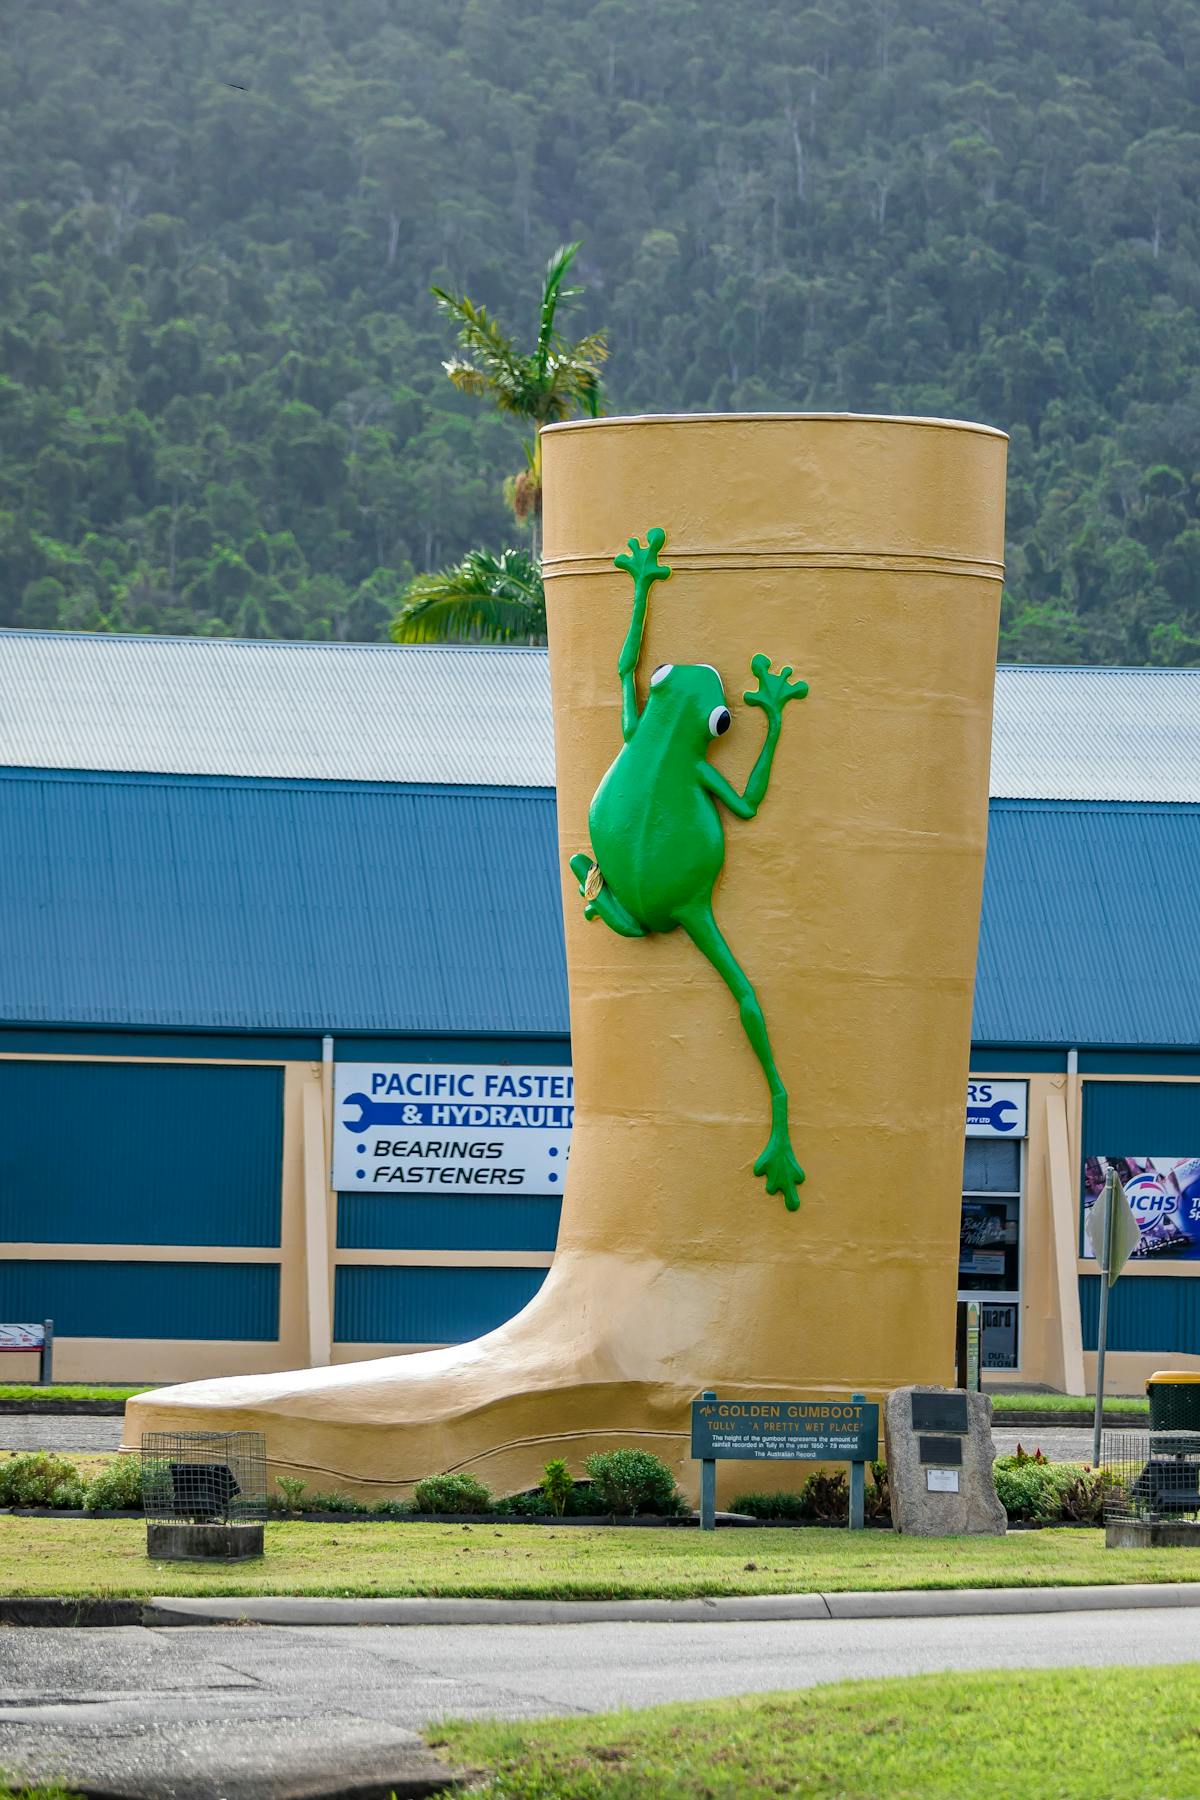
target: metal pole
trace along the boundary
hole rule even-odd
[[[1109,1286],[1113,1257],[1113,1230],[1115,1219],[1115,1171],[1109,1168],[1099,1203],[1104,1209],[1098,1244],[1094,1240],[1101,1284],[1099,1306],[1092,1465],[1094,1469],[1100,1464]]]
[[[850,1464],[850,1482],[848,1527],[851,1531],[864,1529],[865,1515],[865,1464],[859,1460]],[[861,1393],[852,1393],[851,1398],[852,1403],[865,1404],[866,1396]]]
[[[52,1382],[53,1362],[54,1323],[52,1319],[48,1319],[43,1322],[44,1337],[40,1360],[40,1381],[42,1385],[48,1385]]]
[[[1097,1351],[1095,1408],[1094,1417],[1092,1463],[1093,1469],[1100,1466],[1103,1411],[1109,1284],[1107,1272],[1101,1274]]]
[[[715,1529],[716,1489],[716,1461],[709,1459],[702,1459],[700,1477],[700,1530],[709,1531]],[[704,1391],[701,1398],[706,1401],[715,1401],[717,1397],[715,1391]]]

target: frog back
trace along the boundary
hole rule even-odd
[[[605,881],[630,912],[650,931],[673,929],[682,908],[709,895],[724,862],[724,834],[716,804],[699,777],[700,760],[691,749],[663,741],[654,734],[639,732],[624,746],[598,786],[588,814],[593,851]]]

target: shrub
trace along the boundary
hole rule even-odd
[[[574,1483],[567,1462],[560,1457],[549,1461],[545,1466],[540,1486],[551,1513],[561,1517],[566,1511],[574,1492]]]
[[[411,1517],[413,1508],[407,1503],[398,1499],[384,1499],[373,1504],[370,1509],[372,1516],[391,1519],[402,1519]]]
[[[497,1515],[525,1517],[544,1517],[553,1516],[549,1502],[541,1487],[500,1498],[494,1502],[493,1510]]]
[[[443,1513],[450,1514],[485,1513],[492,1510],[493,1498],[490,1490],[474,1477],[464,1473],[447,1473],[426,1478],[415,1485],[413,1492],[414,1507],[422,1513]]]
[[[805,1516],[820,1521],[835,1521],[849,1518],[849,1486],[846,1474],[841,1470],[830,1472],[816,1469],[805,1482],[801,1492],[801,1501]]]
[[[663,1516],[674,1516],[685,1510],[685,1503],[678,1491],[672,1471],[660,1458],[649,1452],[635,1449],[619,1449],[608,1452],[599,1452],[586,1457],[585,1468],[601,1506],[601,1511],[624,1516],[647,1513]]]
[[[769,1493],[751,1491],[732,1497],[729,1510],[764,1520],[780,1519],[797,1520],[806,1517],[801,1493],[784,1491]]]
[[[142,1510],[141,1460],[134,1455],[118,1458],[89,1482],[84,1492],[83,1503],[85,1510],[91,1512],[113,1510]]]
[[[1102,1518],[1104,1478],[1078,1464],[1054,1464],[1038,1447],[1029,1453],[1019,1443],[1014,1454],[996,1457],[993,1470],[997,1494],[1011,1520],[1049,1523],[1064,1518],[1098,1523]]]
[[[1103,1471],[1064,1465],[1063,1472],[1067,1477],[1059,1489],[1061,1518],[1075,1522],[1100,1525],[1104,1523],[1104,1506],[1111,1493],[1113,1484],[1110,1476]]]
[[[882,1460],[876,1460],[871,1465],[871,1478],[865,1484],[864,1511],[865,1517],[873,1519],[891,1516],[890,1491],[887,1466]]]
[[[302,1497],[307,1488],[307,1482],[297,1477],[280,1476],[276,1478],[276,1485],[279,1490],[284,1508],[289,1512],[294,1512],[300,1509]]]
[[[326,1493],[315,1491],[309,1497],[306,1503],[306,1510],[317,1512],[328,1512],[348,1514],[366,1514],[369,1510],[363,1503],[348,1495],[335,1491]]]
[[[0,1506],[48,1506],[63,1505],[64,1501],[54,1499],[55,1490],[70,1490],[74,1495],[82,1489],[82,1481],[76,1465],[67,1459],[44,1452],[28,1452],[15,1455],[0,1463]],[[65,1504],[79,1504],[76,1499]]]

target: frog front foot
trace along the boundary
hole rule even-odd
[[[579,890],[585,901],[584,915],[589,921],[598,917],[620,935],[633,938],[646,936],[646,931],[604,882],[602,874],[592,858],[583,853],[578,853],[570,859],[569,866],[579,885]]]
[[[754,1174],[764,1178],[768,1194],[781,1194],[788,1211],[797,1211],[801,1205],[797,1187],[805,1181],[805,1172],[794,1155],[786,1125],[775,1124],[766,1146],[754,1165]]]

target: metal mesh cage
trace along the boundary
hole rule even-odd
[[[147,1521],[201,1524],[239,1524],[265,1521],[267,1509],[266,1440],[261,1432],[167,1432],[143,1434],[141,1441],[141,1492]]]
[[[1200,1432],[1200,1382],[1173,1380],[1168,1376],[1153,1378],[1147,1385],[1151,1427],[1156,1431],[1183,1431]]]
[[[1106,1431],[1103,1435],[1100,1467],[1108,1489],[1105,1505],[1106,1519],[1149,1522],[1195,1519],[1200,1515],[1200,1432],[1177,1430]]]

